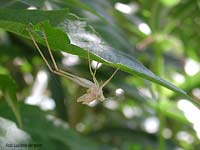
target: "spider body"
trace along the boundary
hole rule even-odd
[[[102,88],[99,87],[94,84],[94,86],[88,89],[86,94],[83,95],[77,99],[77,102],[82,102],[84,104],[88,104],[93,101],[97,100],[101,101],[105,100],[105,97],[104,97]]]
[[[88,104],[93,101],[97,100],[101,101],[105,100],[105,98],[103,94],[103,87],[109,83],[110,81],[114,76],[118,70],[119,68],[115,70],[113,74],[111,75],[109,79],[108,79],[100,86],[95,76],[98,65],[98,62],[94,72],[92,71],[91,64],[89,56],[89,51],[88,53],[89,69],[93,79],[93,82],[84,78],[74,75],[68,72],[62,70],[58,68],[58,67],[55,60],[50,48],[45,32],[43,29],[42,32],[43,36],[46,43],[47,49],[48,51],[53,64],[53,67],[49,64],[42,51],[35,40],[31,30],[29,29],[27,29],[28,32],[34,44],[44,61],[47,65],[50,71],[55,74],[63,76],[73,81],[83,87],[87,88],[89,89],[85,92],[87,93],[83,95],[77,99],[77,102],[81,102],[84,104]]]

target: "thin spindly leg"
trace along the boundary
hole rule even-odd
[[[47,38],[45,31],[42,29],[42,33],[44,37],[48,51],[50,55],[51,59],[56,70],[59,70],[56,63],[55,59],[51,51]]]
[[[46,35],[44,33],[44,36],[46,40],[45,39],[46,43],[46,44],[48,48],[48,52],[49,52],[54,65],[55,69],[52,68],[43,54],[42,51],[35,40],[31,32],[31,31],[28,30],[28,32],[33,42],[40,54],[43,59],[52,73],[54,71],[59,71],[63,73],[64,73],[69,76],[73,77],[75,76],[71,74],[63,71],[60,69],[58,69],[57,65],[53,56],[50,49],[49,45],[47,41]]]
[[[47,37],[45,32],[42,28],[42,33],[44,37],[46,43],[47,49],[49,53],[51,59],[53,63],[53,65],[56,71],[58,71],[60,73],[64,74],[68,76],[70,76],[74,78],[76,78],[76,76],[75,76],[60,69],[59,69],[57,65],[54,57],[51,51],[49,43],[47,39]]]
[[[50,64],[49,64],[47,60],[43,54],[42,51],[35,40],[30,30],[28,28],[27,30],[28,32],[30,37],[31,37],[32,40],[36,48],[40,54],[42,58],[48,67],[51,72],[57,74],[61,75],[61,71],[59,74],[58,69],[56,66],[55,69],[52,68]],[[54,62],[56,65],[55,61]]]
[[[27,28],[28,33],[32,40],[36,48],[40,54],[44,61],[47,65],[50,71],[53,72],[53,69],[52,68],[43,54],[40,48],[36,42],[30,30],[28,29]]]
[[[95,67],[95,72],[94,74],[92,70],[90,58],[89,51],[88,52],[88,59],[89,69],[93,79],[94,83],[98,86],[99,86],[98,80],[97,82],[95,75],[96,73],[96,69]]]
[[[95,67],[94,74],[95,77],[96,73],[96,72],[98,68],[99,63],[98,61]]]
[[[101,88],[102,88],[111,81],[111,80],[117,72],[119,69],[120,68],[117,68],[110,77],[110,78],[106,80],[103,84],[102,86],[101,84]]]
[[[88,88],[90,88],[93,84],[94,86],[94,83],[88,80],[74,75],[64,71],[58,68],[55,60],[51,52],[50,48],[48,44],[48,42],[45,43],[47,44],[49,48],[48,49],[50,50],[48,50],[51,56],[51,58],[54,64],[54,68],[52,68],[50,64],[49,64],[47,60],[43,54],[40,48],[34,38],[30,30],[28,28],[27,32],[28,30],[29,35],[31,38],[36,48],[40,54],[42,58],[47,65],[49,69],[51,72],[56,74],[59,75],[63,76],[70,79],[75,82],[81,86]],[[46,37],[46,40],[44,41],[47,41],[47,39]],[[45,33],[44,36],[46,36]]]
[[[43,35],[46,43],[47,47],[49,53],[54,66],[56,70],[57,71],[68,76],[72,76],[70,77],[77,79],[79,83],[78,84],[85,87],[91,86],[92,82],[83,78],[76,76],[60,69],[59,69],[57,65],[54,57],[51,51],[47,38],[46,34],[44,30],[42,30]],[[77,81],[76,82],[77,84]]]

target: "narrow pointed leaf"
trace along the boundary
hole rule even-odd
[[[50,23],[44,23],[43,27],[47,35],[48,40],[52,50],[62,50],[74,54],[78,55],[81,57],[87,58],[87,50],[91,53],[92,60],[93,59],[100,61],[114,67],[130,73],[134,75],[137,75],[143,78],[151,81],[172,90],[178,94],[183,96],[193,101],[192,98],[189,97],[186,92],[175,86],[169,82],[157,76],[139,62],[132,56],[123,52],[123,50],[118,50],[113,48],[112,45],[107,44],[93,29],[92,27],[88,25],[86,21],[71,14],[66,10],[43,11],[39,10],[14,10],[2,9],[0,12],[0,27],[6,30],[17,34],[30,39],[27,32],[26,28],[31,24],[33,25],[33,28],[39,29],[39,25],[35,25],[47,21]],[[36,35],[36,40],[42,44],[46,45],[39,35]],[[64,36],[62,36],[66,34],[66,38],[60,38]],[[194,101],[197,105],[199,103]]]

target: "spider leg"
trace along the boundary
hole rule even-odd
[[[31,38],[36,48],[44,61],[47,65],[49,69],[51,72],[56,74],[59,75],[63,76],[70,79],[75,82],[81,86],[88,88],[91,88],[89,87],[94,86],[94,83],[88,80],[74,75],[70,73],[64,71],[58,68],[57,64],[56,63],[55,58],[54,58],[49,45],[46,35],[44,31],[42,31],[44,36],[44,37],[47,47],[49,54],[53,63],[54,68],[50,67],[52,66],[50,65],[42,52],[42,51],[35,40],[30,30],[28,28],[27,32],[28,30],[29,35]]]
[[[99,64],[99,63],[98,61],[95,67],[94,74],[95,77],[97,69]]]
[[[95,76],[97,68],[96,66],[95,71],[94,73],[92,70],[90,58],[89,51],[88,52],[88,61],[90,73],[92,76],[94,82],[98,87],[99,85],[99,84]]]
[[[43,54],[42,51],[36,42],[30,30],[31,29],[27,29],[28,33],[32,40],[36,48],[44,61],[47,65],[50,71],[53,72],[53,69],[52,68]]]
[[[42,30],[42,33],[44,37],[46,43],[47,49],[49,53],[51,59],[56,70],[58,70],[58,67],[56,63],[55,59],[51,51],[48,40],[47,39],[46,32],[45,34],[44,30]]]
[[[118,67],[113,73],[101,86],[101,88],[102,88],[109,83],[114,76],[117,72],[119,69]]]

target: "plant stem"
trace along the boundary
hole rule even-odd
[[[159,134],[158,132],[159,136],[159,150],[165,150],[165,140],[163,136],[163,131],[165,127],[165,118],[164,113],[163,115],[161,108],[162,110],[161,104],[162,106],[162,99],[160,98],[157,100],[159,101],[158,104],[158,115],[160,123],[159,128]]]
[[[162,105],[164,100],[163,93],[163,88],[161,86],[157,85],[156,86],[157,91],[159,91],[158,104],[158,109],[157,111],[160,123],[159,128],[158,138],[159,142],[159,150],[165,150],[165,140],[163,136],[163,131],[165,127],[165,117],[161,109],[162,109]],[[156,60],[156,65],[155,63],[156,70],[156,74],[160,76],[164,75],[163,74],[164,66],[164,62],[162,54],[162,52],[159,47],[158,45],[155,46]]]

